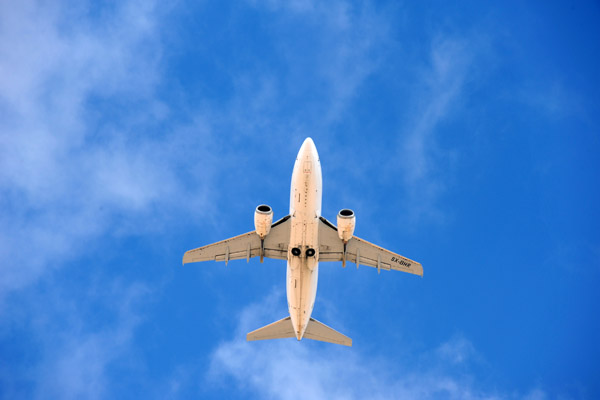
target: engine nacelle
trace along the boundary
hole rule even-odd
[[[343,242],[346,243],[352,238],[354,232],[355,226],[355,215],[353,211],[349,209],[341,209],[337,216],[337,223],[338,235]]]
[[[256,233],[260,236],[261,239],[264,239],[269,232],[271,228],[273,217],[273,212],[270,206],[262,204],[258,206],[255,211],[254,220]]]

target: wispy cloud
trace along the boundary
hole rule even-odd
[[[200,117],[192,120],[193,128],[171,124],[164,133],[157,127],[169,113],[168,107],[158,99],[162,50],[158,12],[152,2],[127,2],[94,14],[84,6],[71,8],[64,4],[26,1],[4,6],[0,18],[0,115],[0,187],[2,211],[0,215],[0,268],[3,278],[0,288],[0,295],[31,282],[48,270],[82,251],[88,240],[106,231],[117,216],[120,220],[119,229],[135,226],[145,229],[151,226],[143,221],[157,222],[155,215],[147,216],[159,204],[181,209],[173,203],[179,201],[191,208],[204,201],[205,184],[210,178],[210,168],[202,168],[202,179],[194,172],[185,173],[195,183],[190,189],[183,186],[180,171],[190,161],[190,153],[210,159],[206,126]]]
[[[275,94],[272,98],[271,110],[278,110],[280,117],[272,121],[284,126],[298,141],[309,135],[325,133],[348,112],[348,108],[365,80],[376,71],[382,61],[378,52],[388,44],[390,24],[385,15],[366,4],[360,4],[344,1],[327,2],[303,1],[284,2],[276,1],[248,1],[254,6],[265,10],[276,17],[267,21],[274,33],[271,40],[278,59],[284,62],[284,68],[279,72]],[[298,101],[302,101],[302,108],[297,107]],[[290,36],[295,38],[290,46]]]
[[[462,364],[469,360],[478,359],[480,358],[475,350],[473,345],[462,335],[455,335],[454,337],[440,345],[436,351],[437,355],[441,358],[446,360],[454,364]]]
[[[114,279],[104,279],[99,275],[82,279],[75,278],[77,285],[59,284],[55,277],[49,278],[45,284],[25,290],[28,296],[13,297],[9,303],[10,313],[3,317],[1,330],[2,361],[0,368],[0,396],[8,398],[110,398],[124,377],[115,381],[115,373],[125,370],[131,373],[144,369],[139,362],[139,349],[134,339],[137,329],[144,320],[149,300],[155,293],[145,284]],[[19,358],[9,357],[15,352],[19,353]]]
[[[451,118],[452,114],[460,110],[463,101],[465,83],[473,61],[476,43],[465,39],[439,36],[432,41],[428,59],[417,75],[417,83],[413,95],[413,117],[401,130],[400,146],[403,156],[397,166],[402,173],[404,183],[406,187],[413,218],[429,217],[438,218],[442,216],[436,202],[451,177],[452,166],[456,156],[455,149],[442,149],[439,145],[440,132],[439,124]]]
[[[341,116],[361,84],[374,69],[378,59],[370,55],[385,38],[386,20],[364,5],[360,9],[341,1],[325,5],[318,3],[255,3],[279,14],[282,18],[268,20],[279,34],[273,36],[273,45],[287,72],[278,75],[268,69],[230,70],[236,87],[225,108],[204,101],[185,118],[192,121],[183,125],[165,122],[171,112],[158,93],[165,78],[162,70],[161,13],[154,3],[131,1],[93,13],[85,6],[66,9],[66,5],[25,1],[13,6],[5,6],[1,16],[0,39],[3,51],[0,57],[0,188],[3,211],[0,215],[0,253],[3,278],[0,294],[32,282],[47,270],[78,254],[88,241],[115,227],[114,219],[119,217],[119,230],[126,226],[149,227],[144,222],[159,205],[171,207],[177,201],[199,216],[209,193],[210,171],[216,157],[210,148],[219,132],[256,137],[271,131],[268,149],[270,153],[284,146],[296,147],[305,136],[324,131]],[[303,16],[298,37],[320,38],[305,44],[309,52],[291,51],[286,41],[277,38],[292,30],[276,21],[293,20],[299,13]],[[232,141],[217,144],[222,159],[245,150]],[[298,109],[296,102],[307,95],[306,106]],[[32,248],[37,250],[35,258],[26,256]],[[194,160],[203,162],[201,166],[193,165]]]
[[[69,399],[74,398],[106,398],[114,389],[114,379],[109,370],[116,362],[129,371],[135,370],[135,366],[132,341],[135,330],[142,319],[139,309],[140,305],[149,294],[149,290],[146,286],[138,284],[125,285],[114,281],[111,286],[99,288],[102,296],[107,296],[111,299],[102,303],[114,316],[114,322],[95,329],[91,325],[85,308],[61,299],[62,307],[58,304],[52,304],[51,316],[66,319],[70,322],[57,328],[52,320],[45,319],[37,328],[37,332],[47,345],[43,347],[44,357],[37,369],[36,386],[38,399],[52,397]],[[55,314],[60,310],[72,312],[69,316]]]
[[[271,294],[259,303],[248,306],[242,311],[238,327],[232,339],[222,343],[215,349],[212,358],[212,366],[208,379],[216,385],[222,380],[233,378],[240,392],[254,394],[261,398],[296,399],[304,398],[325,399],[357,399],[361,398],[384,399],[489,399],[512,398],[544,398],[544,392],[538,388],[527,394],[521,395],[508,391],[500,391],[495,387],[483,387],[477,381],[474,369],[480,367],[473,345],[463,336],[455,336],[435,349],[415,358],[424,360],[414,365],[402,360],[390,359],[383,355],[366,355],[357,347],[349,349],[338,346],[313,342],[306,340],[298,343],[290,339],[248,343],[244,340],[245,333],[265,323],[265,317],[280,299],[277,294]],[[464,364],[458,369],[457,364]]]
[[[528,84],[524,84],[520,91],[516,93],[518,99],[552,121],[558,119],[573,116],[580,117],[586,117],[585,103],[579,94],[573,90],[563,81],[555,79],[541,81],[538,79],[534,80],[530,80]],[[514,92],[510,94],[514,97]]]

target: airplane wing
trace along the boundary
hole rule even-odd
[[[255,230],[247,233],[215,243],[188,251],[184,255],[183,260],[183,264],[205,261],[225,261],[226,265],[229,260],[242,259],[249,261],[250,258],[260,256],[261,254],[261,241]],[[290,235],[290,217],[289,215],[272,224],[269,234],[265,237],[264,244],[264,257],[276,259],[287,259],[288,246]]]
[[[342,261],[345,267],[346,260],[357,264],[357,269],[360,264],[377,268],[379,273],[381,269],[388,270],[396,270],[418,275],[423,276],[423,269],[421,264],[368,242],[355,236],[348,241],[344,253],[344,243],[338,236],[337,229],[333,224],[324,218],[320,216],[319,229],[319,240],[320,244],[319,253],[319,261]]]

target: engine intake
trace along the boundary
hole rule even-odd
[[[262,204],[258,206],[255,211],[254,220],[256,233],[260,236],[261,239],[264,239],[269,232],[271,228],[273,217],[273,212],[270,206]]]
[[[338,235],[341,240],[346,244],[352,237],[354,232],[355,226],[355,215],[353,211],[349,209],[341,209],[337,216],[337,223]]]

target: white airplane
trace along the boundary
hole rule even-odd
[[[352,210],[342,208],[337,217],[337,227],[321,216],[322,180],[320,160],[315,146],[311,138],[307,138],[302,145],[297,156],[292,175],[289,214],[272,224],[273,210],[267,205],[260,205],[256,208],[254,218],[255,230],[226,240],[188,251],[184,254],[183,264],[204,261],[223,261],[227,264],[229,260],[259,257],[262,263],[264,257],[287,260],[287,270],[286,285],[289,316],[247,334],[247,341],[296,337],[298,341],[304,338],[350,346],[353,342],[350,338],[319,322],[311,317],[315,301],[318,277],[318,266],[320,261],[341,261],[344,268],[347,261],[355,263],[357,268],[361,264],[377,268],[378,273],[382,270],[398,270],[422,276],[423,270],[421,264],[354,236],[355,216]]]

